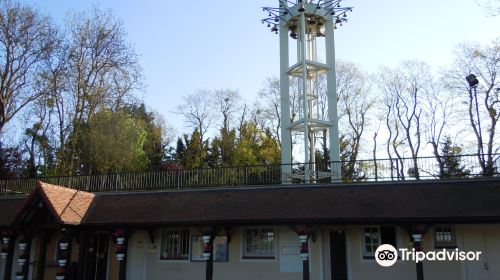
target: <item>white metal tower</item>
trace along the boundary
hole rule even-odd
[[[262,9],[269,13],[268,17],[262,20],[272,31],[280,34],[280,84],[281,106],[281,131],[282,145],[281,149],[282,169],[282,182],[289,182],[298,177],[305,182],[313,182],[322,178],[330,178],[333,182],[341,179],[340,169],[339,140],[337,109],[337,99],[334,40],[334,30],[346,20],[346,13],[353,10],[349,7],[340,7],[341,0],[299,0],[293,1],[279,0],[279,8],[266,7]],[[324,164],[322,168],[315,162],[316,140],[319,137],[318,133],[324,130],[328,131],[329,154],[330,164]],[[304,164],[300,172],[292,171],[292,133],[299,133],[303,141]],[[299,84],[298,92],[302,103],[297,120],[291,122],[290,105],[290,77],[298,78]],[[328,119],[320,118],[318,104],[318,93],[314,90],[314,86],[322,75],[326,75],[326,82]],[[323,51],[326,61],[322,62],[317,58],[320,50],[319,38],[324,38],[324,47]],[[298,41],[296,48],[291,53],[289,42],[294,40]],[[290,55],[296,52],[296,63],[290,66]]]

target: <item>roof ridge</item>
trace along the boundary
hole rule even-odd
[[[46,183],[40,181],[38,186],[45,197],[48,203],[62,223],[69,224],[80,224],[88,213],[93,204],[93,202],[96,196],[94,193],[68,188],[63,186]],[[57,190],[56,194],[49,192]]]

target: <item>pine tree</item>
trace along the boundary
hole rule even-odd
[[[438,157],[438,162],[440,170],[439,177],[440,179],[459,178],[467,177],[470,173],[470,170],[466,169],[461,162],[461,158],[457,155],[461,155],[462,149],[460,146],[454,145],[450,137],[446,137],[442,144],[441,153]]]

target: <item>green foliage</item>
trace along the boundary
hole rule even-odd
[[[235,164],[240,166],[247,165],[276,164],[280,163],[280,147],[276,139],[271,136],[269,132],[260,130],[255,122],[244,122],[240,128],[240,134],[238,142],[237,142],[234,154],[235,160]]]
[[[208,154],[208,146],[207,141],[201,142],[201,135],[196,128],[189,137],[186,133],[183,137],[183,139],[179,138],[177,142],[177,152],[175,156],[179,164],[181,164],[185,168],[190,169],[201,168],[206,167],[206,158]]]
[[[462,153],[462,149],[460,146],[454,145],[450,137],[446,137],[442,144],[441,153],[438,157],[438,162],[440,170],[438,176],[440,179],[457,178],[461,178],[466,177],[470,175],[470,170],[466,169],[461,162],[461,157],[458,156]]]
[[[236,133],[235,129],[228,130],[224,128],[220,130],[220,135],[214,138],[214,139],[211,143],[208,158],[208,163],[210,167],[225,166],[234,166],[236,161],[235,154],[236,137]]]
[[[239,134],[237,137],[235,129],[228,130],[224,128],[220,130],[220,134],[213,139],[210,143],[210,148],[208,148],[208,141],[201,142],[201,135],[196,128],[190,136],[186,135],[182,138],[178,138],[174,158],[184,168],[189,169],[207,167],[220,167],[243,166],[277,164],[280,162],[280,146],[276,139],[267,131],[261,131],[255,122],[243,122],[239,130]]]
[[[144,150],[144,146],[147,136],[146,130],[139,125],[137,121],[124,111],[113,112],[108,110],[100,110],[83,128],[82,138],[79,138],[81,173],[100,173],[141,171],[145,169],[150,162]]]
[[[125,109],[134,119],[137,126],[141,128],[146,132],[146,136],[143,149],[149,163],[147,169],[150,170],[157,170],[162,169],[165,161],[166,151],[166,146],[163,138],[165,127],[162,126],[161,121],[153,112],[148,111],[144,103],[137,105],[128,105]]]
[[[341,166],[342,180],[345,182],[361,181],[366,179],[366,174],[365,176],[363,169],[356,165],[356,159],[353,155],[352,145],[348,141],[344,136],[340,136],[340,154]]]
[[[32,127],[25,130],[25,137],[26,139],[25,144],[26,150],[28,154],[28,158],[26,162],[26,168],[23,172],[30,177],[34,177],[39,175],[44,176],[49,176],[53,171],[54,173],[55,165],[54,150],[43,128],[43,124],[37,121]],[[43,159],[43,162],[37,161],[37,157]]]

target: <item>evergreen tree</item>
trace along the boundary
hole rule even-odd
[[[224,128],[220,130],[220,135],[214,139],[211,143],[209,156],[207,161],[210,167],[225,166],[235,166],[235,153],[236,137],[236,133],[235,129],[228,130]]]
[[[276,164],[280,162],[280,147],[276,139],[264,131],[260,130],[255,122],[243,122],[240,128],[240,135],[236,145],[234,157],[235,159],[235,165],[253,165],[272,164]]]
[[[163,139],[166,129],[162,124],[162,120],[152,112],[148,111],[144,103],[143,103],[139,105],[132,104],[126,107],[124,110],[132,116],[138,126],[145,130],[146,134],[146,137],[143,149],[149,162],[148,170],[161,170],[166,160],[166,146],[165,139]]]
[[[0,141],[0,179],[17,178],[21,176],[23,171],[25,168],[25,163],[22,157],[22,154],[19,148],[13,147],[6,147],[5,149]]]
[[[454,178],[461,178],[466,177],[470,175],[470,170],[466,169],[461,162],[461,158],[459,156],[463,150],[460,146],[454,145],[450,137],[445,137],[445,139],[442,143],[441,154],[437,157],[438,163],[440,169],[438,177],[441,179]]]
[[[196,127],[191,136],[184,134],[183,139],[179,138],[177,142],[177,149],[175,158],[182,167],[186,169],[190,169],[201,168],[206,167],[206,163],[208,152],[208,146],[207,141],[201,142],[201,135]]]
[[[173,156],[173,159],[178,163],[182,165],[183,165],[184,161],[184,156],[186,148],[183,141],[183,138],[179,137],[177,140],[175,152]]]

